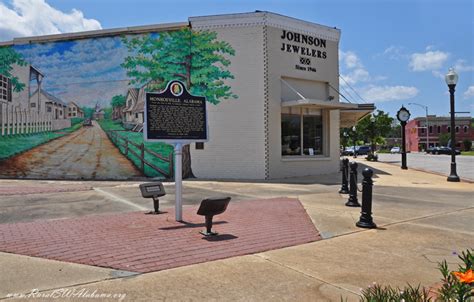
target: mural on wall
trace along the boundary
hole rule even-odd
[[[232,62],[227,58],[234,55],[234,49],[226,42],[217,40],[217,33],[206,31],[192,31],[188,27],[181,30],[137,35],[107,37],[0,47],[0,177],[14,178],[63,179],[130,179],[136,177],[156,177],[171,178],[173,169],[173,147],[165,144],[143,142],[144,92],[163,90],[168,81],[174,79],[182,80],[193,94],[206,96],[209,103],[216,104],[223,100],[237,98],[223,80],[234,78],[227,68]],[[183,177],[192,177],[189,147],[184,150]]]

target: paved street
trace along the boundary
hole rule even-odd
[[[431,172],[433,172],[448,176],[450,172],[451,155],[435,155],[420,153],[407,153],[407,164],[408,168],[412,167],[413,168]],[[456,156],[457,170],[458,176],[462,179],[470,181],[474,181],[474,156]],[[401,164],[401,154],[379,154],[379,161],[394,164]]]

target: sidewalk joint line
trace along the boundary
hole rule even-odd
[[[309,278],[317,280],[323,283],[337,288],[345,291],[349,292],[358,296],[360,296],[360,294],[349,289],[331,283],[322,279],[316,277],[305,272],[299,270],[290,266],[284,264],[270,259],[259,254],[252,255],[260,258],[273,264],[293,271],[303,275]]]
[[[120,202],[127,205],[135,208],[139,210],[144,211],[148,210],[148,208],[143,207],[120,197],[116,195],[103,190],[99,188],[93,188],[93,190],[107,196],[108,197],[114,201]]]
[[[462,208],[451,211],[450,212],[436,213],[424,216],[415,217],[410,219],[383,224],[382,226],[389,226],[394,225],[411,222],[419,220],[441,216],[450,214],[464,211],[474,209],[474,205],[473,207]]]

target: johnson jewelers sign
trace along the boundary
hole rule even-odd
[[[207,124],[206,101],[205,97],[190,95],[181,81],[170,81],[163,92],[159,93],[146,93],[145,112],[145,125],[144,130],[145,140],[150,141],[159,141],[171,143],[179,142],[183,143],[198,142],[204,142],[208,140]]]
[[[294,53],[300,55],[299,60],[299,64],[295,64],[295,69],[303,71],[316,72],[316,68],[311,66],[313,60],[320,59],[324,60],[327,58],[326,45],[326,40],[320,38],[285,30],[283,30],[281,35],[282,43],[280,50],[289,53]]]

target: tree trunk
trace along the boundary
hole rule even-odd
[[[183,179],[190,178],[195,178],[194,174],[193,174],[191,166],[191,162],[190,145],[188,144],[183,146],[182,155],[182,177]]]

